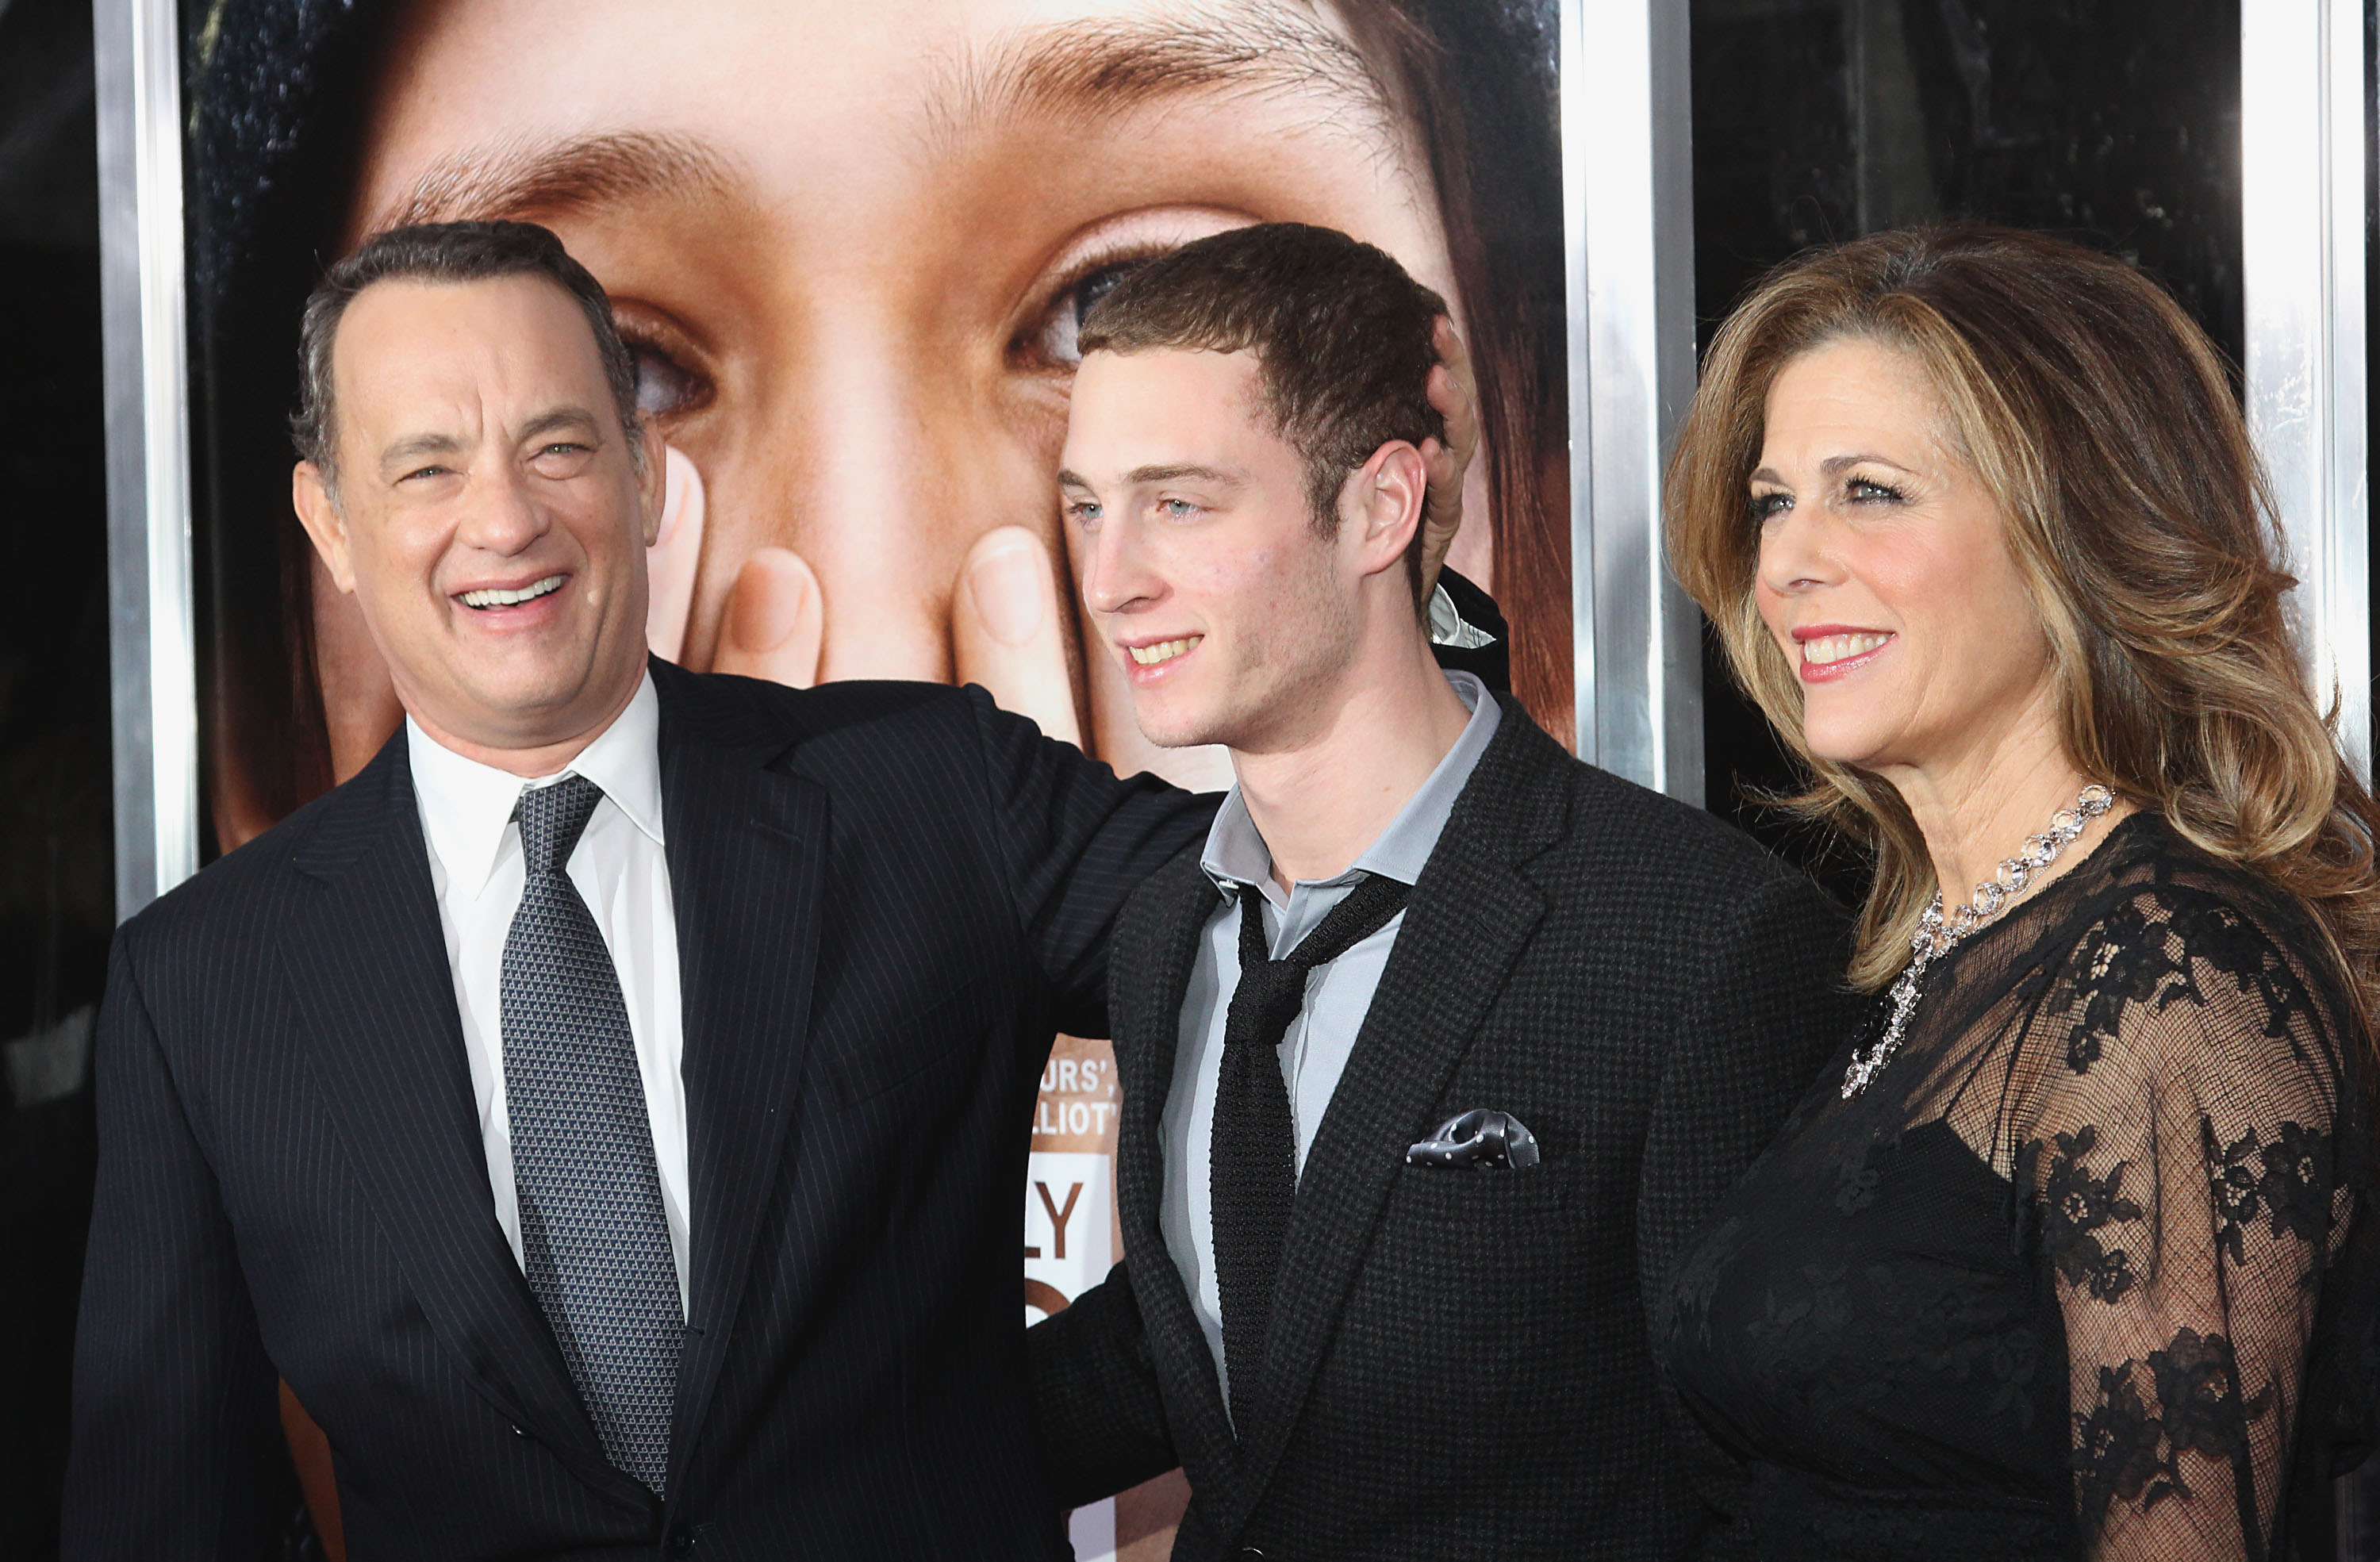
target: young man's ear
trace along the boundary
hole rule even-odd
[[[300,461],[293,470],[292,500],[295,511],[337,588],[344,594],[354,593],[354,572],[344,519],[323,472],[311,461]]]
[[[1342,527],[1358,527],[1361,567],[1368,574],[1401,564],[1423,519],[1428,499],[1428,467],[1421,450],[1407,441],[1392,441],[1383,444],[1350,479],[1347,491],[1342,494]]]

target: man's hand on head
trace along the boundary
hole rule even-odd
[[[1432,338],[1440,360],[1428,373],[1427,399],[1444,419],[1446,441],[1426,440],[1420,447],[1427,475],[1428,497],[1423,521],[1422,583],[1425,595],[1433,589],[1463,520],[1463,496],[1465,476],[1477,449],[1478,425],[1475,388],[1466,348],[1449,318],[1439,317]]]

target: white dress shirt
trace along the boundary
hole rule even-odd
[[[522,1249],[504,1066],[501,987],[504,950],[526,885],[523,849],[513,814],[520,793],[576,773],[603,791],[566,868],[612,955],[636,1047],[682,1306],[687,1302],[688,1163],[679,956],[664,842],[658,748],[659,704],[650,674],[621,715],[559,775],[528,781],[443,748],[407,717],[408,755],[476,1099],[495,1215],[518,1263]]]
[[[1415,884],[1501,719],[1500,708],[1480,681],[1466,672],[1443,674],[1473,714],[1453,745],[1385,829],[1344,872],[1328,880],[1299,880],[1285,893],[1272,878],[1272,858],[1236,786],[1228,794],[1207,837],[1201,866],[1223,897],[1203,932],[1182,1011],[1172,1080],[1160,1122],[1165,1168],[1160,1207],[1160,1230],[1208,1343],[1228,1407],[1229,1395],[1212,1216],[1210,1143],[1230,1001],[1239,977],[1239,895],[1258,890],[1272,958],[1286,956],[1368,875]],[[1308,974],[1303,1006],[1278,1050],[1293,1112],[1294,1162],[1299,1174],[1354,1048],[1403,922],[1402,908],[1383,926]]]

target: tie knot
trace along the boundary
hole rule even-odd
[[[1302,1009],[1311,963],[1292,957],[1243,967],[1229,1006],[1229,1013],[1242,1021],[1241,1033],[1263,1046],[1277,1046]]]
[[[523,789],[515,814],[519,825],[527,872],[532,878],[558,873],[564,869],[603,793],[594,782],[573,773],[548,786]]]
[[[1385,926],[1405,904],[1412,888],[1392,878],[1368,874],[1285,957],[1270,959],[1259,890],[1250,885],[1240,890],[1240,975],[1227,1010],[1225,1047],[1239,1044],[1277,1047],[1302,1008],[1308,975]]]

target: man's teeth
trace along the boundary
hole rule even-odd
[[[464,592],[460,598],[468,607],[480,608],[514,605],[534,599],[559,588],[565,577],[561,575],[554,575],[517,589],[501,588],[487,588]]]
[[[1203,636],[1193,636],[1142,647],[1128,648],[1131,656],[1136,664],[1143,666],[1152,666],[1185,654],[1203,639]]]
[[[1830,636],[1802,643],[1803,660],[1805,664],[1825,665],[1864,654],[1884,645],[1890,636],[1885,634],[1857,633]]]

